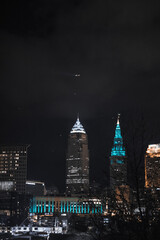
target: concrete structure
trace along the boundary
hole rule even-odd
[[[76,122],[73,127],[70,133],[68,141],[68,149],[66,163],[66,194],[71,196],[75,195],[86,194],[89,192],[89,157],[88,144],[87,135],[82,125],[79,120],[79,116]]]
[[[145,186],[146,188],[150,188],[154,187],[156,188],[160,188],[160,144],[150,144],[147,149],[145,156]]]

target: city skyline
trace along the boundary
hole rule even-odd
[[[115,120],[115,124],[113,127],[115,128],[113,132],[114,136],[111,142],[112,146],[110,149],[109,156],[111,157],[105,158],[106,168],[102,173],[101,176],[102,178],[100,182],[96,181],[98,179],[94,179],[93,176],[93,169],[91,168],[90,174],[92,177],[90,178],[91,180],[91,184],[94,182],[100,183],[104,185],[102,186],[110,186],[110,182],[109,178],[110,176],[109,169],[110,164],[112,164],[112,158],[118,159],[119,158],[125,158],[126,164],[130,167],[133,172],[133,170],[130,165],[131,165],[131,161],[127,161],[129,160],[127,154],[126,155],[127,148],[126,150],[123,146],[123,139],[120,138],[122,138],[120,124],[120,114],[118,114],[118,117],[116,121]],[[72,128],[72,129],[70,132],[71,136],[74,132],[76,132],[77,129],[81,131],[82,132],[83,130],[85,134],[86,133],[84,129],[79,120],[79,113],[76,122]],[[147,146],[143,145],[144,150],[144,155],[142,161],[140,165],[143,165],[143,168],[141,169],[142,179],[142,183],[145,179],[145,176],[143,176],[143,171],[145,171],[144,166],[145,168],[145,150],[147,150]],[[53,182],[52,179],[49,185],[47,181],[46,180],[47,186],[58,186],[58,181]],[[40,177],[42,178],[35,177],[37,175],[34,175],[34,177],[30,177],[26,178],[28,179],[33,179],[39,180],[43,179],[44,175]],[[120,142],[118,146],[118,152],[117,151],[116,152],[117,148],[115,144],[117,144],[117,141]],[[63,184],[65,186],[65,178],[60,179],[63,181],[64,181]],[[61,188],[59,189],[61,193],[63,192],[64,188]],[[65,164],[64,169],[66,173],[66,171],[67,169]],[[8,149],[9,148],[11,147],[12,149],[12,145],[8,145]],[[30,174],[29,170],[27,174],[27,176],[31,175]],[[14,146],[15,148],[19,146],[15,144]],[[67,153],[66,152],[65,158],[67,157]],[[127,173],[127,178],[130,177]],[[132,181],[130,181],[129,184],[132,184]],[[61,170],[59,173],[61,177]],[[105,178],[107,178],[107,181],[105,181]],[[109,175],[104,175],[107,173]],[[6,143],[4,146],[6,146],[7,147]],[[29,144],[28,147],[31,147]],[[119,154],[117,156],[116,153],[117,153]],[[143,144],[146,142],[144,140],[144,142]],[[37,172],[34,173],[36,174]]]
[[[131,142],[134,128],[139,129],[139,133],[145,132],[143,147],[143,154],[148,144],[160,142],[160,126],[159,122],[160,116],[159,102],[160,74],[159,68],[160,56],[160,37],[159,28],[160,24],[159,11],[160,6],[159,2],[145,1],[145,6],[143,1],[134,0],[129,3],[124,1],[95,1],[53,1],[25,1],[23,5],[18,2],[8,1],[3,3],[0,24],[1,29],[0,50],[1,71],[0,72],[1,86],[0,91],[1,127],[0,144],[30,144],[28,160],[28,178],[44,181],[48,185],[56,184],[59,189],[65,189],[65,165],[67,149],[67,137],[79,111],[81,120],[87,133],[90,152],[90,159],[91,179],[104,184],[108,179],[109,159],[113,143],[117,113],[121,113],[121,127],[124,144],[131,163],[130,176],[132,167],[134,162]],[[145,169],[141,158],[140,173]],[[136,151],[140,151],[139,146]]]

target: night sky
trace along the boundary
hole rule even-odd
[[[132,149],[131,139],[135,128],[138,133],[144,132],[144,147],[149,143],[160,142],[160,5],[159,1],[128,0],[80,0],[75,1],[57,0],[22,0],[17,1],[5,0],[0,7],[0,81],[1,85],[0,90],[0,143],[10,143],[15,144],[26,143],[30,144],[28,160],[28,178],[45,181],[47,185],[56,185],[63,192],[65,184],[65,163],[68,135],[76,119],[78,111],[82,123],[88,135],[90,155],[90,177],[100,183],[104,182],[108,172],[109,155],[112,147],[117,114],[121,112],[121,126],[127,153],[130,157]],[[75,73],[80,73],[80,77],[74,77]]]

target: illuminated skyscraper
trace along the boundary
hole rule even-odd
[[[15,191],[19,193],[25,193],[25,188],[27,173],[27,151],[28,145],[21,145],[15,146],[1,145],[0,148],[0,190],[3,191]]]
[[[113,188],[123,185],[126,185],[127,181],[127,171],[126,154],[125,149],[123,145],[123,139],[121,134],[120,123],[119,121],[120,115],[118,115],[117,123],[115,133],[114,142],[111,153],[110,160],[110,187]]]
[[[160,144],[152,144],[148,146],[145,156],[145,187],[153,187],[160,188]]]
[[[89,189],[89,157],[88,144],[87,135],[82,125],[79,120],[79,118],[77,118],[77,120],[72,129],[69,136],[68,143],[68,149],[66,163],[66,194],[69,195],[74,195],[79,194],[88,193]]]

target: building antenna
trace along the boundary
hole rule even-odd
[[[119,124],[120,120],[119,122],[120,118],[120,113],[118,113],[117,124]]]
[[[74,73],[74,79],[76,80],[78,80],[76,79],[80,77],[80,73],[76,73],[75,75]],[[76,83],[75,85],[74,94],[75,98],[77,95]],[[77,120],[79,120],[79,111],[77,114]],[[75,99],[76,101],[76,98]]]

